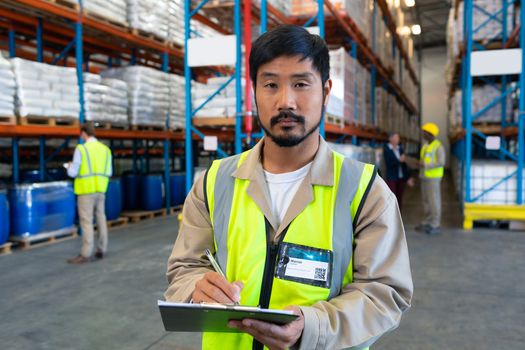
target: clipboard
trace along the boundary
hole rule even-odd
[[[177,303],[167,302],[159,300],[158,305],[163,322],[166,331],[187,332],[219,332],[236,333],[241,332],[235,328],[229,328],[227,324],[229,320],[241,320],[245,318],[255,319],[281,325],[288,323],[297,319],[299,316],[288,310],[283,310],[263,309],[256,307],[227,305],[219,304],[203,304]]]

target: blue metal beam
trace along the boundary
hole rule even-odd
[[[228,155],[219,145],[216,152],[220,155],[219,156],[223,158],[228,157]],[[192,126],[192,130],[196,135],[202,139],[204,139],[205,135],[197,129],[196,128]]]
[[[12,171],[13,183],[18,184],[19,182],[19,141],[17,137],[13,137],[12,140]]]
[[[318,21],[317,21],[319,29],[319,33],[320,37],[324,39],[325,37],[325,26],[324,5],[324,1],[322,0],[318,0],[318,11],[317,13],[318,17]],[[325,138],[325,121],[322,121],[320,125],[320,130],[319,130],[321,137]]]
[[[82,125],[84,122],[84,117],[85,113],[84,106],[84,100],[83,77],[83,30],[81,22],[75,22],[75,54],[77,75],[79,91],[79,97],[80,107],[79,120]],[[80,2],[80,3],[82,7],[82,3]]]
[[[52,62],[53,65],[55,65],[60,61],[66,57],[71,49],[72,49],[76,42],[76,39],[74,39],[70,41],[66,46]]]
[[[37,61],[39,62],[43,62],[43,22],[42,18],[38,18],[37,21],[36,33],[37,49]]]
[[[49,163],[51,161],[64,149],[69,147],[70,138],[68,136],[61,145],[54,151],[52,153],[45,161],[45,163]]]
[[[39,149],[39,163],[40,181],[45,181],[46,174],[46,170],[45,153],[46,141],[45,137],[41,136],[39,139],[39,144],[40,142]]]
[[[185,87],[185,105],[186,117],[185,140],[185,153],[186,187],[186,194],[190,193],[193,181],[193,163],[192,124],[192,120],[191,87],[191,70],[188,63],[188,41],[190,37],[191,0],[184,0],[184,20],[185,28],[184,51],[184,65]]]
[[[196,115],[196,113],[202,109],[204,107],[216,96],[228,86],[236,77],[234,74],[233,77],[232,75],[228,81],[227,81],[217,90],[211,95],[200,105],[192,112],[192,117]]]
[[[194,16],[202,7],[206,5],[206,2],[207,4],[209,0],[203,0],[189,15],[190,18]],[[191,27],[186,27],[189,28]]]
[[[236,106],[236,112],[235,119],[236,117],[235,130],[235,154],[238,154],[242,152],[242,146],[241,129],[243,113],[242,96],[243,98],[242,81],[242,47],[241,14],[241,0],[235,0],[234,7],[234,31],[236,38],[236,57],[235,74]]]
[[[260,24],[260,33],[261,35],[267,31],[267,16],[268,18],[267,11],[267,0],[261,0],[260,7],[261,5]]]
[[[472,202],[471,195],[471,171],[472,149],[472,121],[471,117],[472,103],[472,80],[470,62],[473,44],[472,31],[473,0],[464,0],[464,21],[465,25],[464,36],[466,39],[466,49],[463,68],[464,70],[464,84],[465,88],[463,92],[464,112],[464,117],[466,129],[465,144],[466,142],[465,163],[465,202]]]
[[[518,132],[518,152],[517,175],[517,204],[523,204],[524,197],[523,199],[524,180],[523,175],[525,159],[525,149],[524,151],[525,143],[525,73],[523,67],[525,67],[525,25],[525,12],[523,7],[520,12],[520,23],[522,23],[520,30],[520,47],[522,51],[522,69],[520,75],[519,86],[520,86]]]
[[[16,46],[15,33],[14,29],[9,29],[8,34],[8,41],[9,53],[9,57],[12,58],[16,57]]]

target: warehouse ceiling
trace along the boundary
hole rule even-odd
[[[421,35],[412,37],[414,38],[415,49],[439,46],[446,46],[446,30],[449,13],[453,0],[416,0],[416,4],[413,8],[408,8],[406,14],[406,24],[421,24]]]

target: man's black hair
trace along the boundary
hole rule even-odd
[[[255,86],[259,67],[279,57],[285,56],[287,57],[300,56],[301,60],[311,59],[313,67],[320,73],[323,87],[325,83],[329,78],[330,64],[329,51],[324,41],[317,35],[310,34],[307,30],[300,26],[290,25],[281,25],[267,32],[259,37],[253,44],[251,49],[249,61],[250,65],[250,76]]]
[[[81,127],[81,132],[85,132],[89,137],[91,137],[95,136],[95,127],[94,123],[88,121],[83,125]]]

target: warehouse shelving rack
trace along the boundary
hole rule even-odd
[[[242,42],[240,38],[242,33],[246,53],[250,50],[251,27],[252,15],[260,24],[260,33],[267,31],[269,18],[273,25],[282,24],[295,24],[307,27],[316,24],[319,28],[319,34],[330,44],[344,45],[346,38],[350,37],[349,53],[364,66],[369,68],[373,83],[370,90],[372,105],[371,118],[375,122],[375,89],[378,84],[394,94],[411,114],[418,115],[417,108],[408,98],[400,86],[392,78],[392,74],[384,65],[375,52],[375,39],[371,47],[352,19],[339,11],[327,0],[317,0],[318,12],[309,18],[301,16],[285,16],[272,6],[265,0],[261,0],[259,5],[249,0],[236,0],[222,6],[223,10],[228,7],[233,13],[233,24],[228,25],[226,19],[222,18],[221,24],[210,21],[219,32],[229,34],[233,32],[237,37],[237,59],[234,76],[200,106],[192,110],[191,87],[191,70],[185,58],[186,96],[186,187],[188,192],[193,182],[192,170],[193,146],[191,139],[192,132],[204,138],[204,134],[194,129],[196,121],[192,116],[231,82],[235,80],[237,106],[235,118],[219,119],[218,123],[235,125],[235,153],[241,153],[243,139],[259,138],[263,134],[252,134],[251,90],[249,84],[249,67],[246,61],[246,84],[245,91],[246,111],[242,111],[242,94],[240,81],[241,59],[240,55]],[[419,87],[419,82],[398,34],[393,20],[385,0],[375,0],[372,24],[374,23],[372,30],[375,31],[375,16],[382,15],[392,36],[393,55],[401,55],[399,68],[406,67],[413,82]],[[349,136],[355,144],[360,137],[374,141],[384,141],[388,138],[386,133],[376,130],[364,129],[355,125],[348,125],[341,127],[331,124],[321,124],[321,135],[328,134],[339,141]],[[190,19],[206,9],[207,0],[203,0],[197,7],[191,9],[191,0],[185,0],[185,22],[186,34],[184,51],[187,56],[187,42],[190,37]],[[405,142],[417,147],[419,140],[405,137]],[[244,31],[241,31],[241,8],[244,8]],[[245,132],[241,131],[243,116],[246,128]],[[219,148],[218,156],[226,156],[225,152]],[[213,4],[216,9],[221,4]],[[326,10],[332,15],[325,15]],[[379,8],[383,14],[377,13]],[[378,75],[382,79],[375,79]]]
[[[463,129],[450,137],[453,143],[453,152],[460,160],[465,199],[464,206],[464,229],[470,230],[473,226],[473,221],[480,220],[517,220],[525,218],[525,208],[523,196],[524,182],[523,175],[525,155],[525,73],[523,69],[525,65],[525,29],[521,24],[515,27],[511,35],[507,35],[511,23],[507,23],[507,12],[510,6],[518,2],[511,0],[502,0],[501,7],[491,13],[475,5],[472,0],[464,0],[463,34],[465,42],[457,62],[457,72],[461,68],[458,86],[462,91]],[[483,108],[477,113],[472,113],[472,93],[474,81],[471,70],[471,60],[473,52],[494,49],[506,49],[515,46],[514,42],[519,35],[519,47],[522,52],[522,72],[515,77],[503,75],[499,80],[501,94]],[[473,157],[473,149],[476,145],[481,148],[485,147],[484,142],[489,135],[497,135],[501,137],[502,142],[497,158],[513,161],[516,165],[516,171],[509,175],[501,178],[494,184],[475,196],[472,195],[471,182],[471,168]],[[517,197],[515,205],[492,205],[476,204],[475,202],[512,178],[516,178],[517,184]],[[502,34],[483,43],[473,40],[473,34],[494,20],[502,24]],[[502,107],[501,120],[500,125],[485,127],[477,124],[475,120],[500,102]],[[518,123],[508,123],[507,99],[514,93],[519,93]],[[478,27],[474,29],[472,18],[478,11],[488,18]],[[510,138],[517,140],[517,151],[512,153],[505,141]],[[481,77],[481,82],[495,86],[496,79],[489,79]],[[520,12],[520,23],[524,23],[525,15],[522,8]],[[511,77],[518,81],[516,85],[511,85]],[[456,87],[452,83],[450,97]],[[460,1],[456,1],[455,6],[456,13]]]
[[[5,0],[0,6],[0,28],[7,30],[8,51],[11,57],[19,56],[25,58],[53,64],[63,61],[64,65],[76,67],[79,86],[81,110],[79,117],[80,124],[84,122],[82,76],[83,72],[88,71],[97,72],[89,64],[90,54],[102,53],[108,56],[107,62],[93,61],[93,63],[103,63],[109,67],[123,59],[133,64],[142,61],[146,65],[152,66],[165,72],[182,70],[183,50],[175,45],[132,33],[126,28],[90,16],[84,13],[81,0],[76,4],[64,4],[53,1],[33,0]],[[62,154],[71,139],[79,136],[79,127],[42,126],[24,125],[0,125],[0,136],[12,138],[11,154],[13,167],[13,183],[19,183],[19,168],[21,152],[19,148],[19,138],[39,138],[38,158],[41,180],[45,180],[46,164],[58,155]],[[133,140],[132,150],[116,150],[116,155],[132,155],[134,172],[138,169],[139,155],[143,155],[149,164],[149,156],[161,153],[150,150],[147,142],[145,151],[139,152],[139,145],[142,141],[163,142],[163,156],[165,164],[164,179],[169,179],[170,155],[176,153],[171,148],[170,142],[182,142],[185,136],[179,132],[170,132],[169,116],[166,117],[166,131],[105,130],[101,129],[97,131],[97,137],[111,140],[112,149],[114,140]],[[46,139],[50,137],[64,139],[63,144],[50,154],[46,154]],[[37,53],[17,48],[17,39],[24,45],[35,48]],[[170,208],[169,181],[166,181],[166,208]],[[74,63],[68,62],[69,54],[74,47]],[[17,34],[21,34],[27,38],[16,38]],[[51,51],[52,56],[44,54]],[[33,43],[32,36],[37,42]],[[207,21],[199,16],[200,20]],[[62,45],[63,49],[56,48]]]

